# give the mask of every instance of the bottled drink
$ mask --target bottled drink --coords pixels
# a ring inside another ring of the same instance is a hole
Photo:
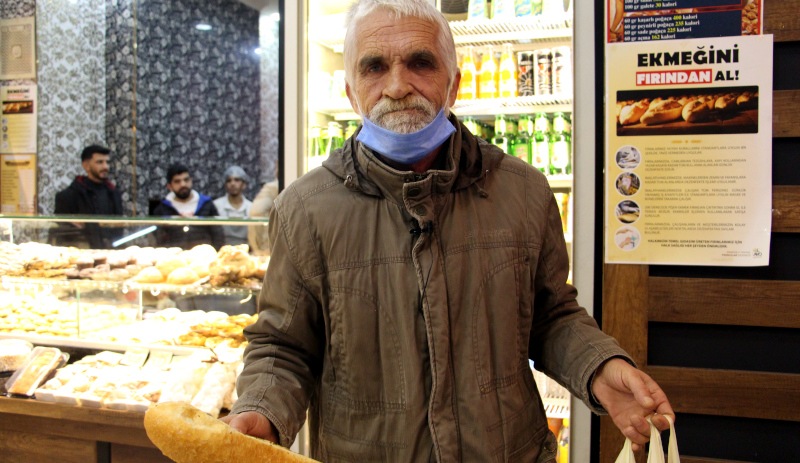
[[[507,120],[505,115],[497,115],[495,118],[495,125],[494,129],[495,133],[491,140],[491,143],[498,147],[506,153],[510,153],[510,138],[508,134]]]
[[[478,95],[479,99],[494,98],[498,96],[497,82],[498,74],[497,63],[494,54],[494,48],[489,44],[482,55],[481,68],[479,72],[478,87]]]
[[[499,96],[504,98],[511,97],[515,97],[518,95],[517,88],[517,66],[512,45],[509,42],[503,45],[499,66],[499,76],[498,80],[499,92]]]
[[[342,147],[344,143],[344,137],[342,127],[340,123],[334,121],[328,122],[327,131],[327,144],[325,152],[325,155],[328,156],[337,149]]]
[[[358,128],[358,122],[354,120],[349,120],[347,124],[345,131],[344,138],[347,139],[354,135]]]
[[[521,115],[519,121],[517,134],[512,143],[512,154],[528,163],[532,163],[532,142],[531,138],[532,134],[530,130],[530,117],[526,115]]]
[[[323,142],[321,138],[321,127],[317,126],[312,126],[309,131],[308,156],[313,157],[322,155],[324,150],[323,146]]]
[[[478,79],[476,66],[474,60],[474,51],[473,47],[469,46],[464,50],[462,61],[460,68],[461,74],[461,80],[459,86],[458,100],[473,100],[477,98],[477,92],[478,86],[477,79]]]
[[[571,137],[567,130],[567,124],[565,115],[559,112],[554,114],[553,121],[553,127],[551,140],[550,161],[550,172],[554,175],[563,175],[571,173]]]
[[[549,174],[550,140],[550,123],[546,113],[536,113],[534,120],[534,128],[532,152],[532,165],[545,174]]]
[[[564,418],[563,423],[558,436],[558,463],[569,463],[569,455],[570,433],[570,422],[569,418]]]
[[[482,129],[479,126],[476,120],[472,116],[468,116],[464,118],[463,124],[474,136],[480,137]]]
[[[518,53],[518,92],[519,96],[529,96],[534,95],[534,52],[523,51]]]

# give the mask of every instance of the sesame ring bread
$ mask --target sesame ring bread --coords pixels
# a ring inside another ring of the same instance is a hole
[[[205,413],[189,404],[181,402],[165,402],[151,405],[145,414],[144,425],[148,437],[163,454],[177,463],[310,463],[316,461],[290,451],[279,445],[238,432],[225,423]]]

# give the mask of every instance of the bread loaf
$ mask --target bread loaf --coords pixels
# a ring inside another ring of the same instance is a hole
[[[685,121],[692,123],[705,121],[710,117],[711,111],[706,104],[704,100],[700,99],[696,99],[685,104],[682,109],[682,116]]]
[[[145,414],[144,421],[145,430],[150,439],[166,456],[178,463],[218,463],[222,462],[241,463],[310,463],[315,461],[265,440],[252,437],[236,431],[227,424],[211,416],[188,404],[181,402],[167,402],[151,405]]]
[[[641,118],[641,122],[646,125],[652,125],[670,122],[680,119],[683,107],[678,101],[672,100],[662,100],[650,104],[649,108]]]
[[[630,125],[639,123],[641,117],[647,111],[649,104],[647,100],[642,100],[635,103],[625,106],[620,110],[619,117],[619,122],[623,125]]]

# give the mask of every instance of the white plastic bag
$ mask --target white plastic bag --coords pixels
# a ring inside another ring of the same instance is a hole
[[[669,421],[670,429],[670,436],[668,446],[668,453],[666,459],[663,450],[661,438],[659,430],[653,424],[648,416],[647,420],[650,425],[650,451],[648,456],[647,463],[680,463],[679,451],[678,450],[676,433],[672,419],[667,416],[664,417]],[[626,438],[624,445],[615,462],[616,463],[635,463],[635,457],[632,448],[632,444],[630,440]]]

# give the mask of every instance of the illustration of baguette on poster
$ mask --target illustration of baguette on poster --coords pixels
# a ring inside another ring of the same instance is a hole
[[[617,44],[606,48],[606,63],[605,240],[605,261],[611,263],[630,263],[729,266],[764,266],[769,264],[771,223],[772,61],[773,40],[771,35],[757,35]]]
[[[759,35],[763,33],[763,0],[606,0],[607,43],[614,43],[684,39],[713,37]]]

